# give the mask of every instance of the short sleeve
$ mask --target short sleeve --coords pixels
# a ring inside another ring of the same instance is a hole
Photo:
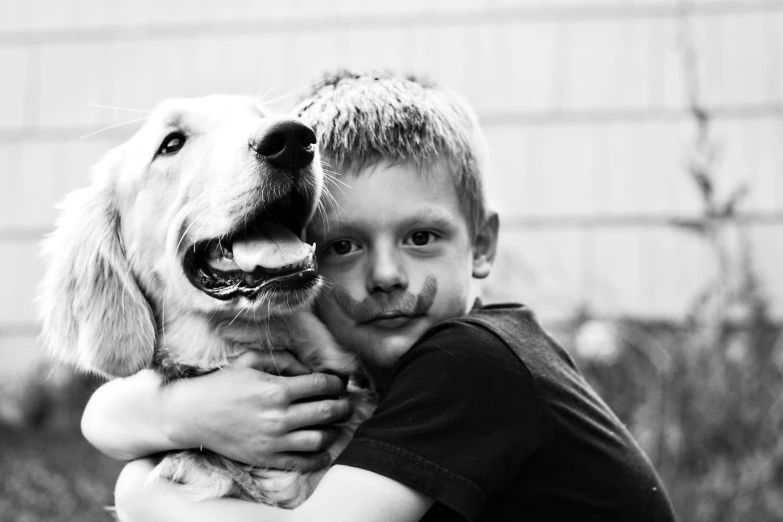
[[[522,362],[500,338],[483,326],[457,321],[449,321],[430,331],[402,357],[393,370],[390,384],[373,416],[358,429],[353,440],[335,463],[369,470],[405,484],[425,494],[471,521],[478,516],[488,498],[507,486],[523,465],[544,443],[551,429],[533,378]]]

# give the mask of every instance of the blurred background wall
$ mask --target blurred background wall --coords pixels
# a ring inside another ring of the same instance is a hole
[[[8,381],[36,371],[39,351],[33,297],[42,269],[38,256],[38,241],[54,226],[55,204],[69,191],[86,183],[89,168],[107,150],[128,138],[140,124],[136,120],[163,98],[225,92],[258,95],[276,109],[287,110],[322,72],[342,67],[387,69],[421,74],[465,96],[476,107],[490,146],[489,193],[502,218],[501,258],[485,292],[491,300],[510,299],[530,304],[545,320],[556,324],[580,314],[603,318],[633,317],[653,321],[681,321],[728,270],[753,273],[773,319],[783,314],[783,2],[768,0],[465,0],[371,2],[359,0],[299,0],[284,2],[244,0],[195,1],[5,0],[0,4],[0,269],[0,378]]]

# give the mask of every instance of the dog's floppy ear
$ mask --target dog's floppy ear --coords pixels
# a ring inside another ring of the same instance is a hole
[[[135,280],[125,256],[120,234],[120,223],[115,186],[115,171],[121,162],[122,150],[114,149],[94,168],[92,185],[69,194],[62,206],[62,213],[52,234],[45,239],[42,252],[49,265],[40,287],[39,304],[43,340],[49,351],[58,359],[105,376],[128,376],[148,366],[152,360],[155,343],[156,329],[151,309]]]

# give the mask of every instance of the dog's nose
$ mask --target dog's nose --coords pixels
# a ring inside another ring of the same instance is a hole
[[[315,152],[316,137],[314,131],[308,126],[294,118],[281,118],[259,129],[251,140],[250,145],[257,154],[276,166],[293,170],[307,166],[312,162]]]

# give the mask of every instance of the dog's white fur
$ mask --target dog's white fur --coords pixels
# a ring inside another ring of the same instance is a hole
[[[157,363],[162,352],[166,363],[208,371],[225,365],[247,350],[290,350],[314,370],[328,369],[347,375],[358,369],[355,358],[338,347],[320,322],[304,310],[314,296],[315,290],[292,296],[262,293],[255,301],[242,297],[224,301],[210,297],[191,284],[183,271],[184,254],[202,240],[221,237],[243,226],[262,206],[287,190],[283,182],[272,180],[270,167],[259,161],[247,142],[270,117],[254,100],[242,97],[214,96],[205,98],[169,101],[157,108],[142,128],[129,141],[113,150],[95,167],[90,185],[67,196],[54,232],[43,245],[49,268],[41,285],[40,304],[44,342],[54,357],[105,377],[126,376]],[[320,476],[250,467],[207,452],[187,451],[167,455],[157,469],[160,475],[185,485],[193,497],[237,496],[288,508],[303,502]],[[349,440],[352,429],[369,414],[370,404],[363,395],[345,435],[330,450],[334,457]],[[164,138],[176,129],[188,136],[184,147],[175,155],[156,154]],[[317,154],[311,166],[302,172],[316,201],[323,181]]]

